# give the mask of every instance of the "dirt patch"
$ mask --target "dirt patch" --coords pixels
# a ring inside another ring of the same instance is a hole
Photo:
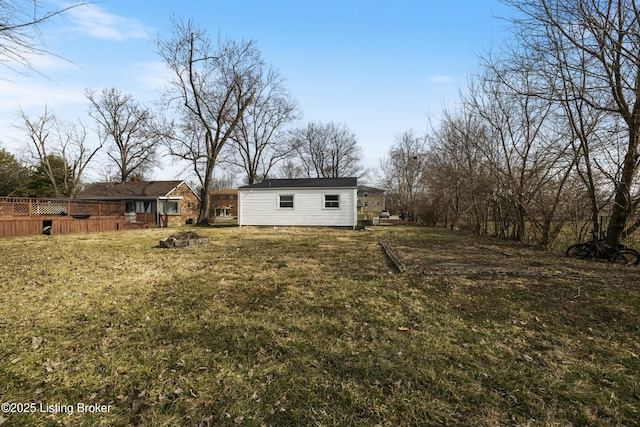
[[[426,276],[468,276],[476,278],[487,276],[579,279],[588,280],[606,277],[610,279],[623,278],[638,272],[636,266],[627,267],[604,262],[566,258],[564,254],[509,242],[504,242],[480,238],[436,243],[414,242],[400,238],[392,238],[385,242],[389,248],[406,267],[406,272]]]

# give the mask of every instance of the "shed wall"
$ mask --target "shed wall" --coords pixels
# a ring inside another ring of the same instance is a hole
[[[334,226],[355,227],[357,222],[357,197],[355,188],[293,189],[240,189],[238,199],[239,214],[238,219],[239,225],[280,226]],[[340,208],[324,208],[324,195],[340,195]],[[294,208],[279,208],[279,195],[294,195]]]

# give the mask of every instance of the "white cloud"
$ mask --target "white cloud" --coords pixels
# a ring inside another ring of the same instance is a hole
[[[164,88],[169,78],[172,76],[165,62],[159,61],[149,61],[147,62],[142,62],[135,64],[131,67],[133,71],[133,79],[138,82],[141,89],[151,90],[160,90]]]
[[[34,78],[26,76],[18,76],[11,81],[0,80],[0,118],[0,146],[7,148],[13,152],[17,152],[24,138],[24,132],[15,127],[20,126],[19,109],[24,110],[27,115],[32,116],[41,115],[46,105],[51,112],[66,120],[74,121],[86,115],[86,99],[84,95],[84,87],[77,83],[59,83],[41,78]]]
[[[52,106],[65,106],[71,104],[76,104],[87,101],[84,96],[84,87],[80,85],[60,84],[51,81],[32,79],[26,77],[17,82],[0,81],[0,91],[3,95],[0,104],[0,111],[4,112],[14,110],[19,106],[23,108],[28,109],[35,107],[43,107],[46,103]]]
[[[146,28],[138,19],[122,17],[108,12],[102,8],[94,4],[89,4],[82,6],[73,8],[68,11],[68,17],[81,33],[94,38],[119,41],[134,38],[148,38],[149,28]]]

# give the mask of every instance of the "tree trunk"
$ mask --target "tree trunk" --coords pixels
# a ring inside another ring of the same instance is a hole
[[[198,220],[198,225],[203,226],[207,226],[209,223],[210,209],[210,202],[209,191],[204,188],[201,191],[201,200],[199,213]]]
[[[206,167],[201,193],[201,198],[198,221],[198,225],[203,226],[209,225],[209,221],[211,213],[211,204],[210,195],[212,184],[213,172],[213,168],[215,164],[215,159],[212,161],[208,161]]]
[[[606,243],[612,245],[619,243],[625,229],[627,220],[631,214],[633,209],[630,191],[633,181],[637,173],[638,167],[637,163],[638,157],[638,129],[629,129],[629,145],[624,159],[620,182],[617,183],[615,191],[615,197],[607,232]]]

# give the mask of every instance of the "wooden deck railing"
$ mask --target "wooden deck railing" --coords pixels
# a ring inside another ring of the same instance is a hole
[[[124,215],[125,205],[123,202],[110,202],[64,199],[42,199],[28,198],[0,197],[0,217],[28,217],[51,216],[117,216]]]
[[[147,225],[152,224],[156,224],[156,213],[146,213],[126,212],[124,215],[125,219],[125,223],[130,224],[145,224]]]

